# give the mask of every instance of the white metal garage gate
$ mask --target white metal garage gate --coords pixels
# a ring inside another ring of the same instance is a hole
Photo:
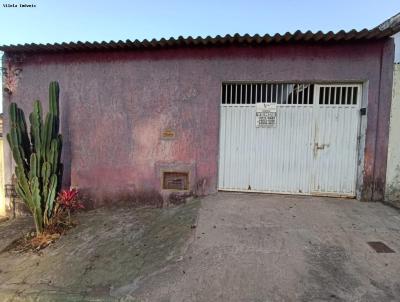
[[[219,168],[219,190],[252,191],[284,193],[356,196],[357,153],[362,85],[354,84],[335,84],[329,85],[305,84],[232,83],[224,83],[222,87]],[[276,115],[271,124],[265,127],[256,127],[256,107],[260,102],[276,108]]]

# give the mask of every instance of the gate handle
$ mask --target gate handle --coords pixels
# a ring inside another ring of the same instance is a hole
[[[326,147],[329,147],[329,144],[324,144],[320,145],[317,143],[315,143],[315,146],[316,150],[322,150]]]

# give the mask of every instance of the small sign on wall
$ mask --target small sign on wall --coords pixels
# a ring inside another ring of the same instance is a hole
[[[277,114],[276,103],[257,103],[256,106],[256,128],[273,128],[277,126]]]
[[[174,130],[169,128],[162,130],[161,135],[161,139],[167,140],[174,139],[176,135]]]

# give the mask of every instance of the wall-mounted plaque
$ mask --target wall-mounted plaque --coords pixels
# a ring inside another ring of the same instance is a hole
[[[164,139],[174,139],[175,137],[175,131],[169,128],[165,129],[161,132],[161,138]]]

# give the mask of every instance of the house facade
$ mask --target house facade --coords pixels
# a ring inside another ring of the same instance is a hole
[[[9,130],[8,109],[10,102],[17,102],[27,113],[31,112],[33,100],[41,99],[46,111],[48,82],[56,80],[60,83],[61,130],[63,137],[64,186],[76,186],[97,204],[109,203],[125,197],[140,198],[168,199],[171,194],[210,194],[222,190],[354,197],[361,200],[383,200],[385,195],[394,53],[393,35],[396,28],[380,29],[332,33],[311,32],[269,36],[232,36],[209,38],[182,38],[166,40],[60,44],[48,45],[25,44],[0,47],[6,53],[2,61],[15,65],[15,89],[3,93],[4,123],[5,132]],[[11,179],[14,165],[9,148],[5,146],[5,183]]]

